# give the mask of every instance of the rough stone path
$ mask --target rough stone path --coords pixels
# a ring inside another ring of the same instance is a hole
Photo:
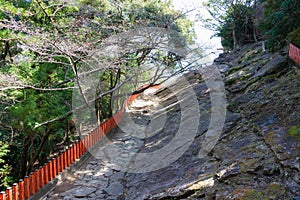
[[[125,161],[130,161],[129,157],[134,155],[141,147],[144,143],[141,139],[133,137],[119,130],[107,141],[103,141],[101,144],[91,151],[91,157],[84,166],[83,166],[64,182],[57,186],[57,188],[52,195],[47,198],[50,199],[75,199],[79,198],[90,199],[123,199],[125,190],[123,180],[125,176],[125,172],[120,169],[124,163],[118,165],[117,161],[122,162],[122,157]],[[123,149],[127,149],[127,152],[116,151],[113,146]]]
[[[206,84],[200,83],[200,77],[193,74],[191,77],[187,77],[190,82],[183,81],[182,85],[177,83],[177,88],[186,88],[179,92],[173,87],[173,92],[169,90],[148,90],[127,109],[127,113],[124,119],[111,138],[104,141],[90,152],[92,156],[84,165],[65,181],[57,186],[57,188],[49,195],[47,199],[109,199],[113,200],[120,199],[149,199],[158,197],[168,189],[180,185],[183,187],[191,182],[196,180],[197,176],[202,171],[197,170],[199,163],[197,157],[199,146],[199,140],[204,139],[199,137],[197,142],[189,141],[180,143],[181,138],[177,139],[178,146],[174,145],[160,153],[155,151],[166,146],[174,139],[176,134],[180,129],[180,125],[185,127],[184,131],[193,132],[198,135],[189,139],[192,140],[204,133],[208,126],[209,111],[210,105],[209,97],[205,92],[207,89]],[[201,126],[198,122],[200,116],[193,116],[195,108],[190,101],[194,98],[199,106],[197,98],[202,98],[202,103],[200,107],[203,117]],[[188,126],[196,122],[197,127]],[[167,160],[171,160],[172,162],[164,164]],[[197,90],[198,97],[193,92]],[[179,112],[185,109],[185,114]],[[181,117],[185,115],[183,123]],[[136,154],[140,152],[141,158]],[[182,159],[172,158],[171,156],[180,158]],[[195,159],[192,163],[190,159]],[[189,90],[192,93],[188,95]]]

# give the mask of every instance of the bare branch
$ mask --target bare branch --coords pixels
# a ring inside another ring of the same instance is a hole
[[[36,129],[42,126],[44,126],[54,122],[60,121],[64,119],[65,119],[74,113],[82,110],[87,108],[89,107],[85,104],[83,105],[78,107],[74,109],[73,109],[62,116],[54,118],[48,121],[43,122],[35,125],[34,129]],[[95,101],[100,99],[109,94],[112,93],[117,90],[131,79],[135,76],[131,76],[123,82],[117,85],[112,89],[101,94],[95,98],[89,101],[88,104],[89,105],[90,105],[95,102]]]
[[[8,90],[23,89],[32,89],[38,91],[61,91],[68,90],[72,90],[76,87],[72,87],[58,88],[40,88],[29,85],[22,85],[20,86],[13,86],[1,88],[0,89],[1,92]]]

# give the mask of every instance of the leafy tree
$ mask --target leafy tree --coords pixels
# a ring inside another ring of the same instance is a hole
[[[6,162],[3,158],[9,153],[8,146],[10,145],[4,143],[0,141],[0,190],[5,189],[3,188],[10,186],[8,185],[11,181],[12,177],[9,176],[10,172],[11,172],[11,168]],[[1,137],[1,133],[0,135]]]
[[[226,48],[235,49],[244,44],[250,42],[257,41],[258,34],[257,29],[256,17],[253,13],[257,5],[257,1],[249,0],[246,1],[242,0],[210,0],[205,4],[212,18],[206,19],[202,19],[206,27],[211,29],[217,32],[216,35],[222,38],[222,45]]]
[[[300,10],[300,2],[296,0],[275,0],[269,1],[271,0],[265,0],[265,17],[263,21],[260,26],[262,30],[263,30],[267,37],[267,47],[276,50],[286,46],[287,42],[293,42],[300,45],[300,37],[299,33],[300,21],[299,17],[300,13],[299,8]]]

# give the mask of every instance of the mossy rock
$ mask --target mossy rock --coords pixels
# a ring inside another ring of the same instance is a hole
[[[281,198],[285,193],[286,192],[284,187],[281,184],[277,183],[270,183],[265,190],[260,190],[252,188],[239,188],[233,191],[233,192],[231,195],[236,197],[236,199],[241,200],[262,200],[281,199]]]
[[[258,50],[254,49],[255,50],[250,50],[246,52],[242,59],[242,60],[246,60],[244,61],[249,60],[255,57],[255,55],[256,57],[259,52]]]
[[[264,193],[262,191],[258,191],[251,188],[239,188],[237,189],[236,189],[232,192],[230,196],[233,197],[235,198],[233,199],[242,200],[250,200],[263,199],[264,197]]]
[[[288,129],[287,133],[287,137],[290,138],[294,138],[299,141],[300,141],[300,126],[292,126]]]
[[[286,191],[285,190],[284,186],[280,185],[282,184],[276,183],[270,183],[268,186],[266,193],[267,193],[269,197],[275,197],[275,199],[279,196],[284,195]]]
[[[245,63],[244,65],[238,65],[233,67],[228,71],[225,73],[225,76],[228,76],[233,73],[245,67],[246,67]]]
[[[246,192],[244,197],[241,198],[241,200],[250,200],[259,199],[263,199],[264,197],[264,193],[260,191],[254,190],[250,190]]]

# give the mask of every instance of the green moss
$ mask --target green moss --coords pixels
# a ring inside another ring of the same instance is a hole
[[[260,77],[256,77],[254,78],[253,78],[246,82],[246,86],[247,88],[246,93],[250,91],[253,91],[258,89],[261,85],[261,83],[257,81],[261,80],[258,78]]]
[[[278,183],[272,183],[268,186],[268,190],[267,188],[269,196],[275,196],[275,197],[285,194],[285,188]]]
[[[296,139],[296,140],[300,140],[300,126],[293,126],[289,128],[287,132],[287,137],[292,137]]]
[[[264,197],[264,196],[263,192],[252,190],[250,190],[246,192],[244,197],[241,199],[246,200],[250,200],[259,199],[263,199]]]
[[[238,65],[232,68],[227,72],[226,71],[225,76],[227,76],[245,67],[247,65],[243,64],[245,65]]]
[[[247,55],[245,58],[246,61],[251,59],[255,56],[253,55]]]
[[[234,83],[236,80],[236,79],[232,77],[228,79],[225,81],[225,83],[226,85],[230,85]]]
[[[270,183],[267,188],[260,190],[249,188],[240,188],[233,191],[232,196],[238,196],[238,198],[236,199],[243,200],[264,200],[277,199],[281,199],[280,197],[286,193],[284,192],[286,192],[284,187],[278,183]]]

